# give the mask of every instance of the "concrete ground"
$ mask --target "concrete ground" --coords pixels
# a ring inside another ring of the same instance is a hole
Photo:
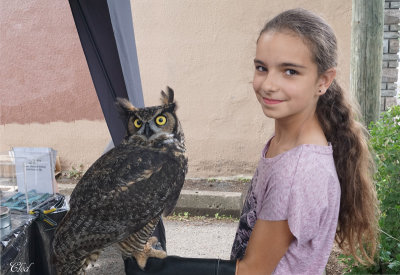
[[[166,231],[167,241],[167,249],[168,255],[175,255],[184,257],[213,258],[229,259],[231,249],[238,223],[232,220],[218,220],[206,218],[194,219],[178,220],[164,219],[164,223]],[[101,255],[93,267],[89,267],[86,273],[88,275],[94,275],[125,274],[124,270],[123,261],[117,248],[113,247],[108,247]]]

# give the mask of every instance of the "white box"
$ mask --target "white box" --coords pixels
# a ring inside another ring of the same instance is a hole
[[[25,193],[31,190],[34,190],[38,193],[47,193],[54,194],[56,190],[56,183],[54,174],[57,152],[51,148],[41,147],[14,147],[12,151],[15,162],[16,177],[18,188],[18,192]]]

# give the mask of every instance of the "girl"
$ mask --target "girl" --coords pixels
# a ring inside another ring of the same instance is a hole
[[[355,119],[351,108],[342,90],[335,80],[337,60],[336,38],[332,30],[323,19],[305,10],[297,9],[284,12],[272,19],[262,30],[257,42],[256,55],[254,61],[255,69],[253,85],[257,98],[265,115],[275,120],[275,134],[266,145],[250,189],[232,251],[231,259],[239,259],[238,274],[265,274],[273,271],[277,274],[322,274],[330,253],[334,237],[342,249],[348,250],[357,260],[362,261],[357,253],[358,248],[367,261],[372,263],[377,241],[377,199],[372,179],[373,163],[368,148],[365,129]]]
[[[266,24],[258,37],[254,65],[255,70],[253,85],[256,96],[265,115],[275,120],[275,133],[265,146],[246,199],[233,246],[230,261],[199,260],[171,257],[161,260],[150,260],[147,269],[149,274],[211,274],[202,269],[215,263],[216,274],[248,274],[323,274],[335,238],[341,248],[349,252],[359,261],[372,263],[377,243],[377,200],[372,179],[373,163],[368,148],[367,133],[362,125],[355,120],[354,114],[345,94],[335,80],[337,61],[336,39],[332,30],[325,21],[311,12],[301,9],[295,9],[281,13]]]

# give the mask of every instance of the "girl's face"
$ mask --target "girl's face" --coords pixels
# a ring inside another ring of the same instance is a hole
[[[255,69],[253,85],[257,98],[265,115],[278,120],[280,119],[301,117],[314,114],[319,96],[324,93],[323,78],[318,77],[317,66],[312,60],[312,54],[308,47],[301,38],[290,32],[276,32],[270,31],[261,35],[258,41],[256,51],[256,56],[254,61]],[[318,90],[322,90],[321,94]]]

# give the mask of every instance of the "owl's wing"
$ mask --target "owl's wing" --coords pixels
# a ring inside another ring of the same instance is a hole
[[[81,207],[89,203],[92,209],[100,202],[117,192],[125,189],[124,187],[134,182],[138,182],[149,177],[156,171],[160,169],[168,159],[160,158],[160,152],[152,151],[145,147],[120,144],[99,158],[87,171],[74,189],[70,199],[71,210],[77,204]]]
[[[170,151],[154,150],[144,147],[133,146],[128,144],[118,146],[103,156],[90,167],[76,187],[71,195],[70,204],[70,211],[60,225],[58,240],[62,239],[64,231],[66,236],[76,239],[80,238],[79,243],[83,243],[83,237],[78,235],[82,233],[94,243],[91,238],[95,235],[106,242],[116,242],[141,228],[164,211],[166,205],[176,204],[170,200],[176,200],[184,181],[186,163],[184,157],[178,158]],[[69,228],[74,228],[71,232],[67,233]],[[91,243],[84,244],[91,247]]]

